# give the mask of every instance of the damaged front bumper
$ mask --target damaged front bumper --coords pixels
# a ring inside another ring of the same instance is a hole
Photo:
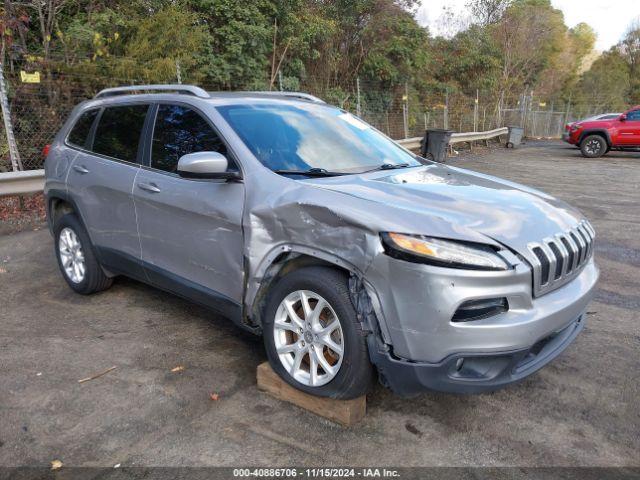
[[[370,344],[369,349],[372,362],[376,365],[382,383],[397,394],[403,396],[412,396],[427,390],[432,390],[455,393],[479,393],[493,390],[521,380],[540,369],[555,358],[569,346],[584,326],[584,313],[561,331],[552,333],[529,348],[505,352],[483,354],[478,352],[453,354],[441,362],[434,364],[419,362],[412,362],[393,357],[387,352],[383,353]]]
[[[449,269],[405,262],[379,254],[367,274],[367,279],[377,296],[380,336],[370,336],[369,350],[371,359],[378,369],[382,382],[401,395],[411,395],[426,390],[469,393],[491,390],[520,380],[541,368],[566,349],[583,327],[586,307],[593,295],[599,272],[592,258],[576,278],[556,290],[537,298],[532,295],[531,270],[522,262],[512,270],[500,272],[484,272]],[[460,322],[453,321],[453,316],[459,307],[469,300],[503,298],[508,302],[509,310],[482,319]]]

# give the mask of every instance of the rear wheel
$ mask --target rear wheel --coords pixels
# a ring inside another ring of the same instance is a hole
[[[74,214],[69,213],[62,216],[54,225],[55,249],[59,267],[68,285],[76,292],[82,294],[91,294],[106,289],[112,285],[112,279],[106,276],[95,257],[89,237],[81,223]]]
[[[373,370],[369,360],[365,336],[350,298],[347,282],[347,276],[340,271],[325,267],[308,267],[294,271],[280,280],[270,294],[265,313],[263,325],[265,347],[272,368],[289,384],[310,394],[334,398],[353,398],[365,394],[371,382]]]
[[[599,135],[589,135],[583,139],[580,145],[581,151],[584,156],[588,158],[596,158],[601,156],[606,153],[608,148],[608,144],[605,138]]]

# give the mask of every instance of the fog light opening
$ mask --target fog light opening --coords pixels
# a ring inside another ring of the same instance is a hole
[[[504,298],[499,298],[475,300],[471,300],[463,303],[455,313],[452,319],[453,322],[464,322],[483,319],[505,312],[509,309],[507,299],[503,297]]]

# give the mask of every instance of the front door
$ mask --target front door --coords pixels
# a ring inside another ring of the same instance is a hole
[[[625,121],[619,122],[619,143],[622,145],[636,146],[640,145],[640,109],[636,110],[633,110],[627,113]]]
[[[243,252],[242,215],[244,196],[244,184],[217,180],[199,180],[182,178],[177,173],[178,159],[185,154],[202,151],[216,151],[226,155],[226,147],[211,125],[201,114],[186,106],[159,104],[150,144],[150,165],[141,169],[134,186],[134,199],[137,212],[143,263],[150,281],[157,286],[208,305],[230,317],[239,314],[243,291]]]
[[[90,134],[84,144],[81,138],[75,139],[73,130],[66,141],[80,148],[69,170],[68,185],[70,195],[75,201],[101,263],[115,273],[122,273],[138,278],[143,278],[143,271],[140,265],[140,249],[132,191],[135,177],[139,170],[139,143],[149,105],[142,104],[109,106],[100,111],[89,111],[83,115],[97,115],[97,125],[93,126]],[[76,125],[81,125],[82,117]]]

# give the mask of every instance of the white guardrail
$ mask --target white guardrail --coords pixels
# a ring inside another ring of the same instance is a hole
[[[44,170],[33,170],[3,173],[0,173],[0,196],[27,194],[41,192],[44,186]],[[508,128],[505,127],[489,131],[481,132],[453,133],[451,137],[450,144],[487,140],[508,133]],[[396,141],[406,149],[419,149],[422,137],[416,137]]]
[[[0,173],[0,196],[26,194],[42,192],[44,185],[44,169],[39,170],[30,170],[4,173]]]
[[[506,127],[483,132],[474,132],[454,133],[451,135],[450,144],[472,142],[474,141],[485,140],[508,134],[508,128]],[[424,137],[415,137],[401,140],[397,140],[397,143],[410,150],[416,150],[420,148],[420,143]]]

